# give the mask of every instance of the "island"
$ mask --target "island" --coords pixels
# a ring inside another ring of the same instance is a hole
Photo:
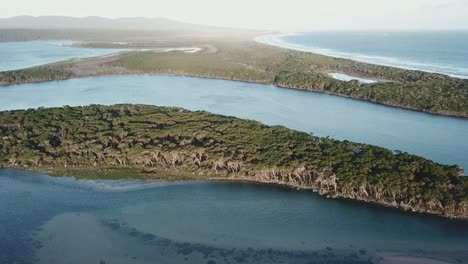
[[[0,168],[12,168],[45,171],[53,175],[106,179],[125,178],[136,178],[150,180],[221,180],[244,181],[282,185],[293,188],[310,190],[331,198],[352,199],[410,211],[426,213],[453,218],[468,219],[468,180],[460,166],[441,165],[417,156],[370,145],[319,137],[280,126],[268,126],[255,121],[246,120],[199,111],[193,112],[181,108],[123,104],[110,106],[94,105],[79,107],[43,108],[0,112]]]

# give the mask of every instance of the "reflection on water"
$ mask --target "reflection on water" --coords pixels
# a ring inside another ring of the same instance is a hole
[[[263,185],[214,182],[151,183],[140,181],[79,181],[68,178],[54,178],[35,173],[13,170],[0,170],[0,263],[204,263],[376,263],[394,258],[415,258],[419,261],[436,258],[453,262],[468,260],[468,223],[434,217],[415,215],[359,203],[326,199],[311,193]]]

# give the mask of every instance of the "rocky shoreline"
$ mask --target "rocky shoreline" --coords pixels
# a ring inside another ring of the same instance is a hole
[[[297,190],[310,191],[328,199],[335,199],[366,203],[411,213],[417,213],[427,215],[447,218],[457,220],[468,221],[468,215],[458,215],[438,210],[433,210],[425,208],[419,206],[409,205],[402,203],[392,203],[380,201],[366,197],[351,196],[346,194],[342,194],[334,192],[330,193],[330,190],[326,189],[321,189],[316,186],[312,186],[308,187],[295,184],[291,184],[279,181],[271,180],[259,180],[243,176],[235,177],[221,178],[210,178],[209,180],[230,182],[237,183],[251,183],[260,184],[268,186],[277,186]]]
[[[210,114],[206,112],[192,112],[178,108],[157,107],[142,105],[127,105],[101,106],[93,105],[85,107],[72,107],[0,112],[0,167],[49,171],[52,175],[75,176],[82,178],[136,178],[152,180],[193,180],[222,179],[284,185],[292,188],[307,189],[331,198],[343,198],[378,204],[408,211],[421,212],[453,218],[468,219],[468,179],[460,167],[440,165],[426,159],[405,153],[396,153],[376,146],[316,137],[279,126],[269,127],[256,122]]]
[[[441,205],[434,204],[432,208],[421,206],[417,204],[408,204],[378,200],[368,195],[364,195],[360,193],[341,193],[336,190],[338,178],[334,176],[330,178],[319,178],[312,181],[310,185],[294,182],[290,182],[282,180],[277,177],[269,179],[268,172],[278,171],[275,169],[266,169],[259,171],[242,171],[242,173],[229,173],[222,177],[211,171],[182,171],[177,168],[173,168],[169,169],[165,168],[157,170],[144,167],[138,168],[134,168],[122,167],[128,173],[128,179],[144,179],[150,181],[168,182],[177,181],[194,181],[198,180],[217,181],[237,183],[250,183],[259,184],[267,186],[277,186],[290,189],[308,191],[312,192],[329,199],[339,199],[365,203],[390,208],[407,212],[423,214],[459,220],[468,221],[468,204],[461,205],[462,208],[457,212],[445,210]],[[54,167],[43,168],[10,166],[0,166],[0,168],[24,169],[28,170],[41,172],[58,177],[66,176],[73,177],[80,179],[89,179],[82,174],[83,169],[65,166],[60,168]],[[99,174],[114,174],[114,170],[105,171],[98,172],[96,177],[91,177],[94,179],[107,179],[107,177],[100,178]],[[102,168],[94,167],[90,170],[99,170]],[[159,174],[167,174],[172,176],[164,176]],[[177,175],[174,179],[173,175]]]

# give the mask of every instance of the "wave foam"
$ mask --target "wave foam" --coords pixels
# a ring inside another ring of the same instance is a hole
[[[455,67],[453,66],[419,62],[406,60],[401,58],[380,56],[373,56],[364,54],[344,52],[326,48],[314,47],[288,42],[284,38],[291,36],[305,35],[300,33],[291,33],[287,34],[264,35],[255,38],[255,41],[264,44],[305,52],[309,52],[339,58],[349,59],[361,62],[411,70],[417,70],[432,73],[437,73],[446,75],[457,78],[468,79],[468,69]]]

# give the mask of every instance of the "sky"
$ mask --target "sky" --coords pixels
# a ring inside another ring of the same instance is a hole
[[[347,30],[390,29],[402,30],[427,29],[468,29],[468,0],[6,0],[1,4],[0,17],[9,17],[23,15],[41,16],[46,15],[75,16],[73,17],[98,16],[114,18],[123,17],[162,17],[199,24],[244,28],[289,31],[324,30]]]

